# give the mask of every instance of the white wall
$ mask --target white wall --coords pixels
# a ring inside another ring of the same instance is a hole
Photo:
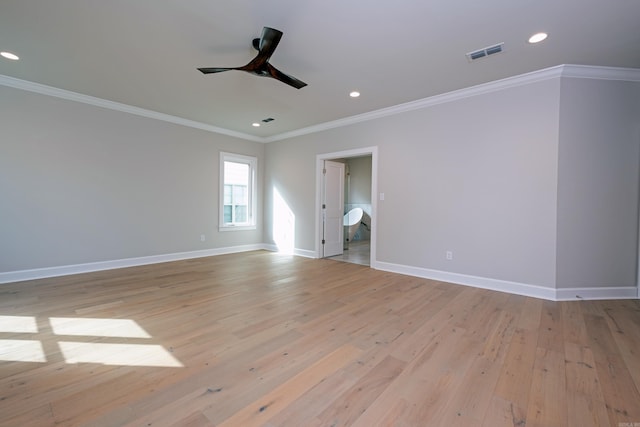
[[[555,286],[555,260],[559,94],[560,78],[522,86],[514,87],[409,112],[268,144],[266,150],[267,162],[265,213],[265,238],[270,239],[270,186],[277,186],[287,197],[296,216],[296,248],[312,251],[315,246],[315,157],[319,154],[372,146],[379,147],[378,190],[385,193],[385,200],[378,202],[377,261],[549,287]],[[445,260],[446,250],[454,251],[454,261]]]
[[[567,78],[562,80],[561,93],[558,197],[557,288],[617,287],[635,286],[637,265],[639,172],[640,158],[640,83],[619,81]]]
[[[225,151],[257,156],[260,188],[264,169],[264,145],[142,117],[6,87],[0,86],[0,257],[0,272],[69,265],[260,243],[263,239],[261,223],[256,231],[217,232],[218,209],[219,151]],[[206,242],[200,242],[200,234],[205,234]],[[259,216],[263,202],[259,199]]]

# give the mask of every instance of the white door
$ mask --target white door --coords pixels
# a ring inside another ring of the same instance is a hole
[[[324,160],[323,199],[322,205],[323,213],[323,235],[322,239],[323,257],[328,257],[343,254],[343,230],[344,202],[344,177],[345,165],[342,163]]]

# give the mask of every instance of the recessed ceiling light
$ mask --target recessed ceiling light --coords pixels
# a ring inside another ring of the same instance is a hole
[[[353,92],[350,92],[349,96],[353,98],[356,98],[360,96],[360,92],[356,91],[351,91]]]
[[[543,32],[542,32],[532,35],[528,40],[528,42],[532,44],[538,43],[544,40],[548,37],[548,34]]]
[[[14,60],[19,60],[19,57],[13,53],[5,51],[1,51],[0,54],[1,56],[7,59]]]
[[[255,122],[251,124],[253,125],[251,126],[256,127],[260,127],[260,123]]]

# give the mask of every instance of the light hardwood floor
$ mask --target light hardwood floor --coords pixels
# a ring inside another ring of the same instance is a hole
[[[422,426],[605,426],[614,427],[640,425],[640,301],[552,302],[376,271],[363,266],[329,260],[314,260],[262,252],[252,252],[19,283],[0,285],[0,426],[309,426]]]

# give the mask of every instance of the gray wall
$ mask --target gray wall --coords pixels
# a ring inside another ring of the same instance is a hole
[[[0,272],[86,263],[273,242],[273,192],[277,189],[295,217],[295,249],[315,252],[316,155],[374,146],[378,147],[377,187],[386,200],[377,202],[377,261],[400,265],[554,288],[589,287],[633,287],[636,283],[637,260],[640,144],[640,83],[561,77],[503,89],[408,112],[263,145],[142,117],[0,86]],[[256,231],[218,232],[218,158],[220,150],[259,157],[258,214],[263,218]],[[454,260],[445,260],[445,251],[453,251]]]
[[[363,157],[356,157],[347,159],[347,164],[349,168],[350,177],[349,194],[345,194],[345,199],[347,204],[366,204],[371,205],[371,187],[372,163],[371,156],[365,156]]]
[[[378,190],[385,193],[385,200],[378,202],[377,223],[377,260],[392,263],[550,287],[555,285],[558,124],[560,79],[558,78],[437,105],[432,107],[268,144],[266,148],[267,165],[266,186],[277,185],[288,197],[296,217],[296,248],[312,251],[315,247],[315,157],[319,154],[372,146],[379,146]],[[269,239],[270,196],[267,191],[265,203],[265,237]],[[444,260],[447,249],[455,252],[453,261]]]
[[[583,78],[559,77],[442,104],[419,110],[269,144],[266,153],[272,167],[267,171],[266,182],[279,182],[289,194],[301,221],[296,230],[296,248],[314,249],[314,163],[316,155],[362,147],[378,146],[378,191],[385,194],[385,200],[378,202],[376,261],[558,289],[600,287],[635,287],[638,261],[638,226],[640,143],[640,83]],[[445,261],[445,251],[453,251],[454,260]],[[296,164],[295,170],[286,166],[292,162]],[[269,239],[268,225],[264,235]]]
[[[561,89],[558,202],[557,282],[557,288],[617,286],[635,286],[637,257],[640,144],[640,83],[600,80],[564,79]]]
[[[1,272],[93,262],[259,243],[263,241],[262,224],[255,231],[217,232],[218,208],[219,152],[226,151],[258,156],[259,188],[261,188],[264,169],[264,145],[111,110],[0,86],[0,268]],[[200,242],[200,234],[206,234],[206,242]],[[259,198],[259,216],[262,202]]]

